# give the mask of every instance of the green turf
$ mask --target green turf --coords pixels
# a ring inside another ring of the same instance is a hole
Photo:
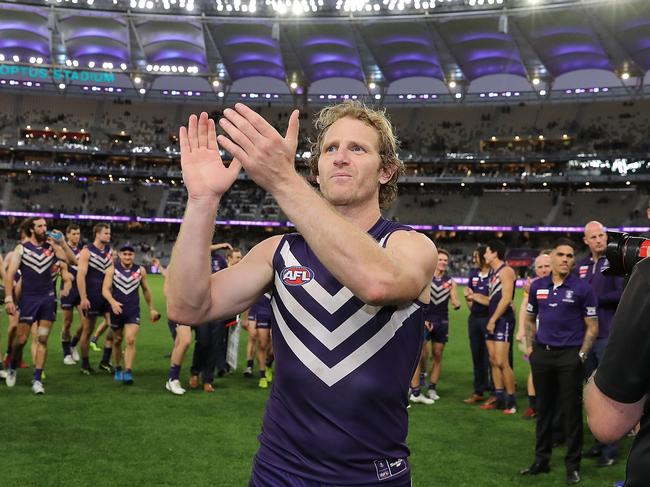
[[[172,396],[164,388],[169,362],[164,356],[172,348],[165,318],[154,325],[144,320],[138,341],[138,354],[134,368],[135,384],[130,387],[117,384],[107,375],[88,377],[80,375],[78,367],[64,366],[58,337],[60,322],[50,340],[45,396],[33,396],[29,387],[31,376],[30,370],[19,370],[17,386],[11,390],[0,384],[0,486],[223,486],[246,486],[268,390],[257,389],[257,380],[244,378],[240,371],[217,381],[215,394],[192,391],[181,397]],[[442,399],[432,406],[414,405],[410,410],[410,443],[414,486],[564,486],[563,448],[554,452],[551,474],[528,480],[518,476],[518,470],[533,461],[534,423],[522,420],[519,415],[506,417],[495,411],[484,411],[461,402],[471,391],[472,376],[466,328],[467,311],[464,306],[461,312],[451,311],[450,342],[446,350],[439,390]],[[584,459],[582,468],[583,486],[610,486],[625,475],[622,463],[606,470],[596,469],[593,460]],[[517,352],[516,369],[520,410],[525,408],[526,366]],[[150,276],[157,309],[165,311],[161,278]],[[6,320],[3,316],[1,347],[6,347]],[[631,441],[626,438],[621,458],[625,458]],[[187,356],[183,371],[183,381],[187,379],[189,360]],[[591,446],[592,438],[586,429],[585,444]],[[93,352],[92,361],[96,365],[100,354]]]

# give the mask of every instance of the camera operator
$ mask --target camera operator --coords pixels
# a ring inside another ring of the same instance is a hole
[[[650,478],[650,405],[647,400],[650,389],[650,328],[647,323],[650,312],[650,259],[646,258],[637,264],[624,291],[614,318],[609,342],[599,367],[596,372],[588,382],[585,393],[585,403],[589,425],[594,435],[604,443],[611,443],[618,440],[628,432],[641,420],[641,428],[635,439],[628,458],[625,487],[646,487]]]
[[[605,254],[608,239],[605,229],[601,223],[596,221],[591,221],[585,225],[583,242],[588,246],[590,254],[577,264],[576,271],[577,276],[590,284],[598,301],[597,313],[599,329],[597,338],[585,362],[585,369],[586,377],[590,377],[602,359],[611,329],[611,324],[624,287],[624,278],[615,276],[602,274],[609,266],[609,262]],[[598,458],[597,467],[608,467],[615,464],[619,446],[617,441],[607,445],[597,441],[583,456],[590,458]]]

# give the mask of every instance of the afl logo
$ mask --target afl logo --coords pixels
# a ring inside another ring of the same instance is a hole
[[[284,283],[289,286],[301,286],[311,281],[314,276],[314,272],[309,267],[295,266],[291,266],[283,269],[281,273],[281,278]]]

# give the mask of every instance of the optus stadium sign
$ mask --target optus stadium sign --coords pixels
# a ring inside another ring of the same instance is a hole
[[[12,78],[19,77],[36,81],[50,81],[68,83],[76,81],[99,84],[109,84],[115,82],[115,74],[108,72],[99,72],[83,70],[74,70],[59,68],[52,68],[25,66],[21,66],[5,64],[0,64],[0,78]]]

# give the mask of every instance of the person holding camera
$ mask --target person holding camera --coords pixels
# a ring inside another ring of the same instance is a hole
[[[571,274],[574,261],[575,245],[570,239],[562,238],[554,243],[551,255],[552,273],[531,283],[527,307],[526,326],[526,339],[537,399],[537,412],[535,460],[531,466],[519,472],[523,475],[535,475],[549,472],[553,438],[553,419],[556,406],[561,408],[565,423],[567,451],[565,458],[567,486],[581,482],[580,467],[583,437],[582,402],[582,387],[584,376],[584,362],[598,334],[597,299],[589,284]]]
[[[596,438],[607,445],[620,439],[640,422],[640,429],[634,440],[627,462],[625,487],[646,487],[650,478],[650,430],[648,394],[650,390],[650,336],[647,319],[650,314],[650,259],[645,258],[636,265],[626,286],[614,317],[608,344],[599,366],[585,388],[585,404],[589,427]]]

